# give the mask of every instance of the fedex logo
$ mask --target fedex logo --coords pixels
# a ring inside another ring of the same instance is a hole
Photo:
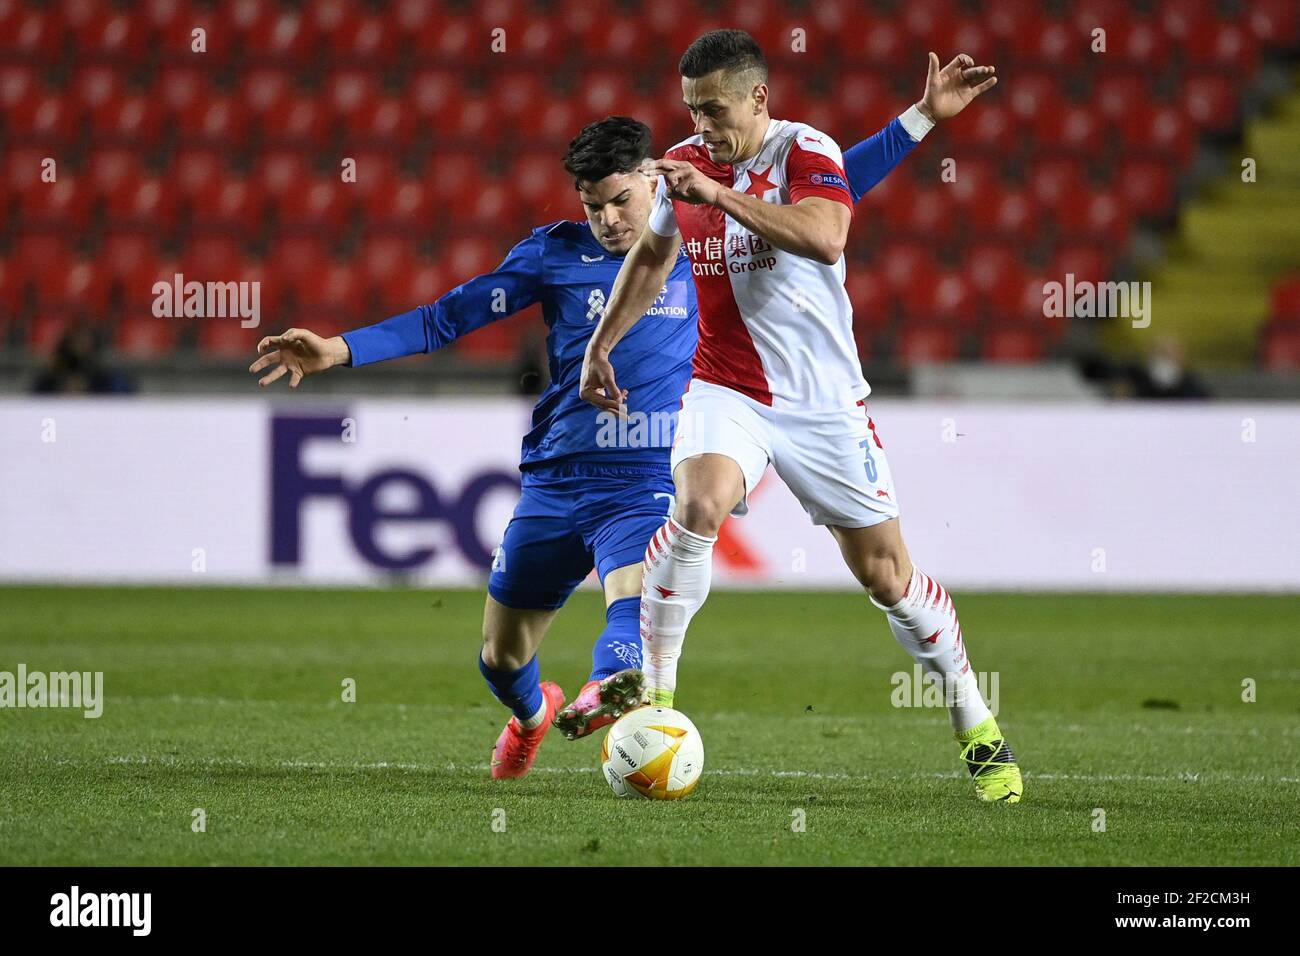
[[[442,523],[450,526],[462,559],[486,571],[492,564],[492,547],[481,540],[476,527],[479,510],[491,493],[507,490],[517,497],[521,483],[516,472],[485,470],[470,476],[461,489],[437,488],[426,474],[402,468],[382,469],[361,480],[348,480],[342,474],[306,471],[303,451],[313,442],[339,442],[340,422],[345,414],[304,417],[273,417],[271,425],[271,562],[278,565],[297,565],[301,560],[303,506],[311,499],[332,498],[345,502],[349,537],[358,554],[375,567],[391,570],[408,570],[425,564],[435,557],[438,549],[431,545],[410,547],[403,551],[383,548],[377,532],[384,526],[399,523]],[[407,488],[413,503],[402,507],[385,506],[384,490],[396,486]]]

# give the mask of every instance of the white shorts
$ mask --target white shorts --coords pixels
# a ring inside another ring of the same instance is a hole
[[[735,460],[744,475],[746,496],[757,484],[770,463],[816,524],[856,528],[874,525],[899,515],[893,482],[883,448],[863,401],[843,408],[817,411],[774,409],[729,388],[693,379],[684,396],[670,463],[674,471],[682,461],[704,454],[720,454]],[[740,517],[749,511],[744,497],[731,513]]]

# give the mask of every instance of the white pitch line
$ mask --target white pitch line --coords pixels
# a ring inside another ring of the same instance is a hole
[[[199,706],[310,707],[319,706],[333,710],[347,705],[338,700],[327,700],[322,703],[258,698],[239,699],[216,697],[185,697],[174,694],[158,696],[141,696],[129,695],[111,698],[112,703],[168,703]],[[1264,731],[1254,728],[1243,730],[1229,728],[1186,726],[1166,727],[1131,722],[1125,729],[1148,734],[1199,735],[1262,738],[1300,736],[1300,727],[1281,727]],[[1097,731],[1097,727],[1075,721],[1045,721],[1021,716],[1015,724],[1008,722],[1006,727],[1058,730],[1070,733],[1089,733]],[[798,715],[782,714],[755,714],[747,712],[692,712],[697,721],[772,720],[788,721],[798,719]],[[374,702],[366,704],[368,708],[396,709],[400,712],[423,711],[465,713],[471,708],[461,705],[442,705],[429,703]],[[888,713],[850,714],[813,714],[818,720],[851,723],[875,720],[896,720],[897,713],[892,711]],[[948,726],[947,716],[937,714],[917,719],[916,723]],[[1125,714],[1102,714],[1102,718],[1132,720],[1132,716]],[[923,708],[898,708],[909,711]]]
[[[1205,783],[1214,782],[1300,784],[1300,777],[1269,777],[1259,774],[1236,774],[1214,771],[1185,772],[1178,774],[1084,774],[1024,771],[1027,779],[1099,783],[1118,782]],[[720,768],[707,770],[709,775],[743,777],[793,778],[835,781],[890,781],[914,779],[965,779],[967,775],[959,770],[947,772],[880,773],[855,774],[800,770],[741,768]],[[283,760],[270,764],[281,769],[352,771],[386,769],[433,772],[488,771],[489,764],[428,764],[408,762],[346,762]],[[173,767],[200,766],[250,768],[266,766],[265,762],[247,761],[240,758],[205,757],[189,759],[143,755],[123,755],[107,758],[106,763],[117,765],[159,765]],[[599,775],[597,768],[575,767],[536,767],[534,773]],[[56,758],[57,763],[73,763],[66,758]]]

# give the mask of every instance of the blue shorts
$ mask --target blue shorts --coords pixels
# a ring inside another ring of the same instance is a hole
[[[667,461],[661,465],[614,465],[575,463],[544,466],[523,473],[521,497],[494,558],[488,592],[499,604],[518,609],[558,609],[594,567],[602,583],[610,571],[640,562],[651,537],[663,525],[672,508],[674,488]]]

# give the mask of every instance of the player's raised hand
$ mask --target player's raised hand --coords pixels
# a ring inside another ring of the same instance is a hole
[[[654,163],[651,168],[653,173],[664,177],[670,197],[693,204],[712,204],[716,202],[722,188],[720,184],[706,176],[691,163],[677,160],[662,159]]]
[[[273,366],[272,370],[258,381],[260,386],[268,386],[286,374],[290,376],[290,388],[296,388],[303,378],[347,362],[350,356],[348,346],[341,336],[326,339],[308,330],[292,328],[279,335],[264,337],[258,344],[259,358],[249,366],[249,371],[255,374]]]
[[[928,71],[924,94],[917,107],[933,121],[947,119],[960,113],[974,98],[996,85],[995,67],[986,65],[976,66],[973,59],[965,54],[959,54],[946,66],[940,69],[938,56],[930,51],[928,58]]]
[[[618,387],[613,367],[606,354],[602,352],[595,352],[589,347],[585,352],[581,374],[579,392],[579,397],[605,411],[611,411],[623,418],[628,393]]]

